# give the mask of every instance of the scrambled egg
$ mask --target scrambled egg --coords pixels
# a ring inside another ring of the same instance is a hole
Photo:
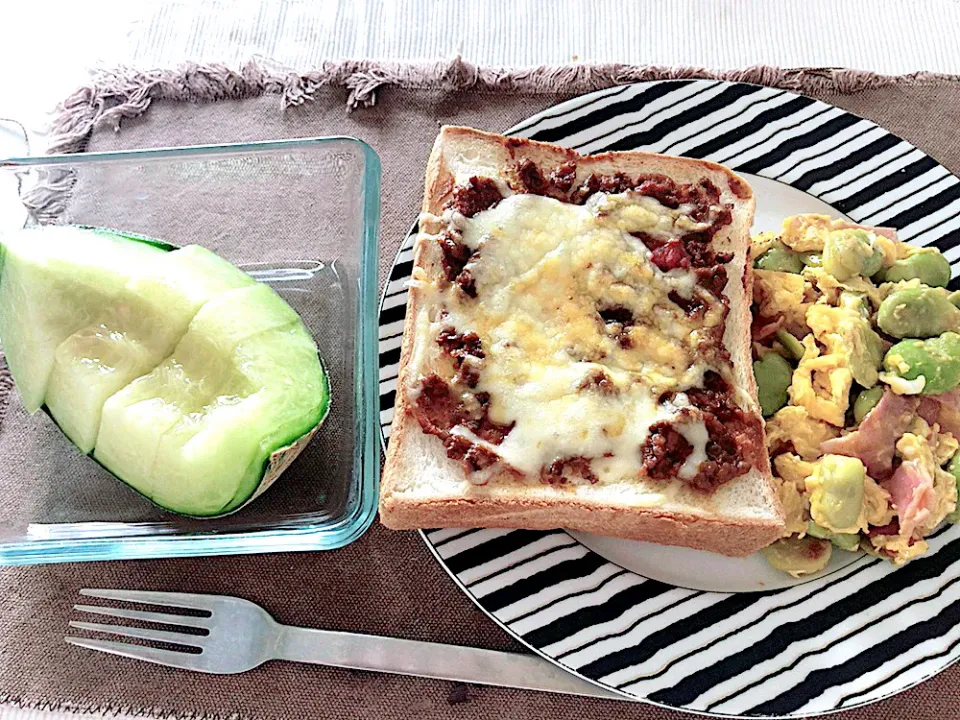
[[[804,460],[815,460],[822,454],[820,448],[821,443],[839,435],[839,430],[826,423],[811,416],[805,406],[789,405],[780,410],[766,422],[766,432],[768,448],[772,453],[791,442],[795,452]]]
[[[833,357],[844,366],[849,368],[855,381],[865,388],[873,387],[878,381],[878,372],[883,360],[883,346],[880,338],[857,308],[851,305],[844,306],[845,297],[840,297],[841,305],[837,307],[821,304],[812,305],[807,312],[807,322],[817,340],[826,347],[825,355]]]
[[[847,366],[847,358],[843,353],[835,352],[822,355],[813,335],[807,335],[802,341],[805,351],[794,373],[789,393],[792,404],[803,406],[811,417],[824,421],[842,429],[845,423],[845,415],[849,405],[849,393],[853,380],[853,374]]]
[[[784,536],[797,535],[805,535],[807,528],[807,517],[809,517],[809,503],[806,497],[796,483],[784,481],[779,484],[778,490],[785,517],[785,529]]]
[[[806,214],[786,218],[782,224],[780,239],[787,246],[799,252],[821,252],[824,247],[824,237],[828,232],[843,226],[842,221],[836,221],[824,215]]]
[[[751,253],[752,257],[757,258],[769,249],[775,242],[778,235],[774,232],[764,232],[753,236],[751,239]]]
[[[817,463],[804,460],[798,456],[790,452],[786,452],[778,455],[774,459],[774,467],[778,476],[785,481],[796,485],[800,488],[804,490],[806,478],[810,477],[816,469]]]
[[[913,559],[926,553],[930,545],[924,540],[917,540],[897,534],[898,535],[879,535],[871,537],[869,543],[863,545],[864,549],[873,554],[891,561],[895,566],[901,566]]]
[[[857,276],[842,281],[838,280],[821,268],[815,267],[806,267],[802,273],[804,280],[814,288],[827,303],[838,304],[841,293],[845,291],[867,296],[874,308],[878,307],[886,295],[867,279]],[[901,283],[888,283],[887,285],[898,285]]]
[[[864,509],[866,524],[881,527],[890,524],[896,514],[891,502],[890,494],[871,478],[867,476],[864,483]]]
[[[933,441],[933,452],[935,461],[938,467],[945,465],[957,452],[960,447],[960,443],[950,432],[936,432]],[[922,421],[922,419],[918,418],[916,419]]]
[[[768,271],[757,269],[754,273],[754,290],[755,298],[760,304],[766,317],[783,317],[785,330],[796,335],[804,334],[806,326],[806,312],[811,303],[806,299],[811,289],[810,283],[801,275],[775,271]]]
[[[958,507],[957,479],[944,468],[960,450],[960,440],[937,424],[929,425],[918,416],[896,442],[894,468],[910,462],[909,472],[878,481],[863,471],[862,482],[856,474],[847,473],[848,482],[840,483],[826,477],[825,462],[847,466],[871,461],[824,454],[823,443],[859,430],[850,408],[858,393],[882,383],[885,390],[895,390],[880,371],[888,345],[874,329],[875,313],[884,299],[894,291],[921,286],[920,279],[875,283],[865,274],[833,270],[842,280],[827,271],[820,254],[828,260],[837,258],[834,249],[841,241],[831,235],[842,231],[858,233],[867,250],[849,262],[842,256],[841,267],[865,267],[882,255],[882,268],[920,251],[882,233],[819,215],[801,215],[785,219],[780,233],[762,233],[751,239],[754,259],[773,248],[793,250],[804,264],[799,273],[755,268],[754,302],[759,317],[778,323],[798,341],[789,347],[767,333],[759,334],[753,346],[756,356],[778,351],[795,366],[788,394],[789,402],[766,420],[767,442],[787,523],[783,543],[796,543],[795,551],[812,539],[826,540],[847,551],[859,546],[900,566],[930,549],[925,538]],[[960,426],[960,405],[947,403],[940,405],[940,421],[951,427]],[[826,565],[827,553],[822,563],[801,567],[777,567],[793,574],[811,573]],[[905,497],[911,501],[899,514],[893,497]],[[841,508],[843,512],[831,515],[830,508]],[[858,403],[858,419],[865,412]],[[913,482],[924,486],[913,492]]]

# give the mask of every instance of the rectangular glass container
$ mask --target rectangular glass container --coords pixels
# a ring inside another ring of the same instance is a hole
[[[0,565],[77,561],[194,556],[333,549],[355,540],[368,528],[376,512],[380,460],[377,427],[376,322],[380,164],[372,148],[353,138],[332,137],[223,145],[8,159],[0,162],[0,192],[17,186],[34,223],[67,223],[111,228],[158,238],[175,245],[202,244],[272,286],[300,314],[316,341],[332,386],[331,412],[316,436],[283,476],[263,495],[235,514],[219,519],[193,520],[179,517],[151,504],[78,451],[45,414],[27,415],[13,387],[0,387]],[[21,226],[22,217],[0,216],[0,231]]]

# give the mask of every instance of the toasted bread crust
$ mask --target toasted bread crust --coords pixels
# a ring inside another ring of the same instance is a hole
[[[413,455],[425,453],[460,483],[467,482],[460,465],[447,459],[440,440],[424,434],[410,410],[406,389],[418,370],[410,365],[417,318],[422,309],[423,293],[415,286],[410,291],[404,329],[392,432],[382,479],[380,515],[385,526],[396,529],[435,527],[490,527],[544,529],[564,527],[602,534],[683,546],[737,556],[748,554],[780,537],[784,521],[765,452],[753,453],[764,460],[751,472],[771,500],[771,516],[743,519],[709,517],[692,507],[690,512],[665,512],[662,508],[610,506],[568,492],[537,498],[520,484],[512,493],[492,493],[478,487],[446,497],[417,497],[401,492],[405,477],[421,465]],[[577,183],[592,173],[665,174],[681,184],[707,179],[737,194],[733,225],[714,241],[715,250],[735,252],[725,294],[732,299],[724,340],[732,358],[738,385],[752,398],[750,410],[759,414],[755,383],[750,364],[750,311],[752,284],[750,265],[746,256],[755,201],[747,183],[727,169],[714,163],[635,152],[613,153],[584,157],[568,149],[524,139],[510,139],[466,128],[443,127],[428,162],[422,211],[440,215],[454,188],[454,172],[447,164],[445,152],[451,147],[481,148],[485,157],[494,159],[501,177],[508,177],[519,160],[529,159],[547,170],[567,161],[577,162]],[[432,264],[425,243],[416,243],[413,266],[430,270]],[[760,432],[752,441],[762,448],[765,440]]]

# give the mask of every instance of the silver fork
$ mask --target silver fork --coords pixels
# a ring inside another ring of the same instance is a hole
[[[64,639],[73,645],[177,668],[217,674],[232,674],[248,671],[270,660],[283,660],[481,684],[623,700],[628,698],[579,678],[537,656],[386,637],[294,627],[279,624],[259,605],[240,598],[216,595],[100,589],[80,589],[82,596],[207,612],[206,617],[103,606],[75,605],[74,610],[112,617],[202,630],[205,634],[89,622],[70,621],[72,628],[182,646],[190,649],[181,651],[116,641],[69,636]]]

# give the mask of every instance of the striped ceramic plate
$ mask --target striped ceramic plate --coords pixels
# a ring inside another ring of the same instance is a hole
[[[883,698],[926,679],[960,658],[960,525],[940,530],[931,541],[929,554],[899,570],[873,557],[849,555],[820,576],[803,582],[766,584],[750,560],[732,570],[727,560],[632,544],[577,537],[563,531],[437,530],[423,533],[428,546],[464,591],[507,631],[539,653],[579,675],[639,699],[671,707],[719,715],[799,717],[853,707]],[[718,161],[747,176],[759,197],[755,230],[776,229],[784,215],[822,210],[869,225],[896,227],[904,241],[938,247],[954,265],[954,286],[960,266],[960,180],[921,151],[870,122],[820,101],[755,85],[681,79],[607,89],[558,105],[514,127],[511,134],[573,147],[582,153],[636,149]],[[383,296],[380,319],[380,402],[384,442],[389,437],[408,279],[412,268],[412,234],[399,252]]]

